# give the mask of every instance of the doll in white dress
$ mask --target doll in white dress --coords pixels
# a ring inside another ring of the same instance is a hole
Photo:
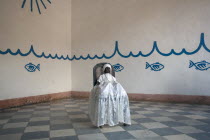
[[[115,77],[114,77],[110,74],[111,66],[110,64],[105,64],[103,67],[104,74],[100,75],[99,79],[97,80],[97,84],[95,85],[91,91],[91,94],[89,98],[89,115],[92,122],[95,126],[102,128],[102,126],[106,124],[110,126],[113,126],[118,124],[121,123],[125,126],[126,125],[131,125],[129,102],[127,94],[123,87],[122,87],[120,83],[117,82]]]

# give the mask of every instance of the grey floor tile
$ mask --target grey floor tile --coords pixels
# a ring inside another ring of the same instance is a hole
[[[197,125],[206,125],[208,124],[197,120],[191,119],[187,119],[189,120],[181,120],[177,122],[186,123],[184,124],[194,126]]]
[[[184,126],[186,126],[186,124],[175,121],[169,121],[167,122],[161,122],[161,123],[166,125],[170,127]]]
[[[72,123],[74,128],[93,128],[94,127],[91,122],[84,122],[80,123]]]
[[[2,124],[2,125],[8,122],[10,120],[8,119],[2,119],[1,121],[0,119],[0,124]]]
[[[113,132],[125,131],[124,127],[122,126],[123,127],[119,126],[115,126],[109,127],[110,126],[106,126],[102,128],[101,131],[102,132],[104,133]]]
[[[140,124],[131,124],[133,125],[123,127],[123,129],[127,130],[125,131],[134,130],[141,130],[148,129]]]
[[[11,119],[7,122],[9,123],[13,123],[24,122],[28,122],[30,118],[22,118],[18,119]]]
[[[161,136],[174,135],[182,134],[182,133],[172,128],[166,127],[168,128],[162,128],[152,129],[150,130]]]
[[[149,129],[160,128],[166,128],[167,126],[159,122],[151,122],[147,123],[141,123],[141,125],[143,125],[145,127]]]
[[[75,129],[77,135],[91,134],[100,133],[101,133],[101,130],[97,128],[82,128],[78,129]]]
[[[74,129],[63,129],[61,130],[51,130],[50,133],[50,138],[57,137],[73,136],[77,135],[76,134]]]
[[[0,135],[0,139],[3,140],[20,140],[22,135],[23,134],[10,134],[8,135]]]
[[[51,112],[49,110],[45,110],[43,111],[34,111],[33,114],[44,114],[42,113],[46,114],[49,114]]]
[[[51,124],[50,126],[50,130],[54,130],[67,129],[72,129],[73,128],[72,124],[67,124],[69,123],[65,124]]]
[[[19,122],[17,123],[8,123],[3,126],[4,129],[11,128],[17,128],[26,127],[28,123],[29,122]]]
[[[210,124],[210,119],[203,119],[199,120],[198,118],[199,121]]]
[[[6,111],[6,112],[0,112],[1,114],[0,118],[3,117],[4,118],[6,116],[6,117],[11,117],[14,116],[15,113],[17,112],[8,112]],[[1,119],[0,119],[1,120]]]
[[[176,112],[176,114],[181,115],[192,115],[192,113],[186,112]]]
[[[33,113],[31,112],[17,112],[13,115],[31,115]]]
[[[177,114],[176,113],[168,112],[156,112],[159,114],[163,116],[169,116],[167,117],[173,116],[177,116]]]
[[[68,112],[69,116],[70,115],[83,114],[85,113],[81,111],[77,111],[75,112]]]
[[[210,124],[206,125],[199,125],[193,126],[196,128],[204,131],[210,133]]]
[[[37,139],[45,138],[49,138],[49,131],[41,131],[39,132],[34,132],[24,133],[21,138],[21,140]]]
[[[72,122],[71,123],[70,119],[66,120],[50,120],[50,124],[54,125],[55,124],[71,124]]]
[[[99,133],[95,134],[90,134],[82,135],[78,135],[79,140],[109,140],[103,135],[105,134]]]
[[[169,118],[176,120],[179,120],[177,121],[182,120],[188,120],[189,118],[184,116],[178,115],[180,116],[170,116]]]
[[[155,137],[149,137],[139,138],[136,140],[167,140],[167,139],[161,136],[157,136]]]
[[[0,131],[3,127],[3,124],[0,124]]]
[[[152,113],[150,114],[144,114],[144,116],[149,117],[161,117],[162,115],[156,113]]]
[[[5,135],[10,134],[23,133],[25,128],[26,127],[21,127],[23,128],[12,128],[4,129],[0,129],[0,135]],[[1,137],[2,136],[0,136],[0,137]]]
[[[193,133],[200,133],[205,132],[199,129],[194,128],[196,127],[188,126],[181,126],[179,127],[172,127],[173,129],[177,129],[176,130],[186,134]]]
[[[137,119],[133,119],[134,121],[140,123],[144,123],[149,122],[147,123],[152,122],[157,122],[149,118],[139,118]]]
[[[37,104],[2,110],[0,110],[0,139],[4,138],[5,140],[10,139],[20,139],[22,134],[22,139],[49,140],[55,140],[78,139],[85,140],[106,139],[104,140],[113,139],[123,139],[132,140],[136,139],[141,140],[192,140],[200,139],[205,140],[209,140],[210,128],[210,106],[204,105],[175,104],[173,103],[149,102],[130,102],[132,125],[125,127],[121,125],[110,127],[105,125],[102,130],[94,126],[93,126],[87,114],[88,112],[88,100],[84,99],[65,99],[45,103]],[[127,137],[126,133],[132,136],[133,137]]]
[[[64,137],[58,137],[50,138],[50,140],[78,140],[78,137],[76,136],[66,136]]]
[[[168,140],[197,140],[185,134],[180,134],[182,135],[174,135],[164,136],[164,138],[166,138]]]
[[[68,120],[70,118],[67,116],[52,116],[51,115],[50,120]]]
[[[192,119],[209,119],[207,117],[200,115],[183,115],[185,116]]]
[[[70,119],[72,122],[90,122],[90,119],[88,118],[74,118]]]
[[[131,119],[146,118],[146,116],[139,114],[133,114],[132,116],[131,114]]]
[[[150,117],[151,119],[156,121],[161,122],[174,121],[174,120],[168,117]]]
[[[135,137],[135,138],[140,139],[151,137],[155,137],[159,136],[159,135],[149,130],[131,130],[133,131],[128,131],[129,133]]]
[[[81,119],[89,118],[88,115],[84,114],[83,115],[81,114],[77,114],[75,115],[69,115],[69,118],[72,119],[80,118]]]
[[[49,125],[44,125],[40,126],[30,126],[26,127],[25,131],[23,132],[30,132],[43,131],[49,131],[50,130]]]
[[[0,118],[0,120],[3,120],[11,118],[12,116],[1,115]]]
[[[120,131],[121,132],[114,132],[104,133],[105,137],[110,140],[116,140],[116,138],[120,140],[127,139],[132,139],[136,138],[127,132],[125,130],[124,132]]]
[[[33,114],[32,117],[46,117],[50,116],[50,113],[44,113],[40,114]]]
[[[149,110],[141,111],[143,110],[139,111],[135,111],[138,113],[143,115],[148,114],[153,114],[155,112],[151,111],[147,111]]]
[[[12,116],[12,119],[16,119],[29,118],[31,117],[31,114],[27,114],[29,115],[16,115]]]
[[[210,133],[192,133],[187,135],[192,136],[190,137],[195,138],[197,140],[210,140]]]
[[[36,121],[30,122],[29,121],[28,126],[32,126],[45,125],[49,125],[50,123],[49,119],[48,121]]]
[[[51,120],[50,119],[50,117],[31,117],[30,120],[30,122],[45,121]]]

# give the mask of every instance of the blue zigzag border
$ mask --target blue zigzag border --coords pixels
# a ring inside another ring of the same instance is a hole
[[[92,59],[90,60],[96,59],[100,59],[104,58],[106,59],[110,59],[116,55],[117,54],[122,57],[124,58],[128,58],[132,56],[133,57],[140,57],[138,56],[147,57],[149,56],[156,50],[160,55],[165,56],[169,56],[173,54],[176,55],[180,55],[184,54],[188,55],[192,55],[198,52],[202,47],[208,52],[210,52],[210,50],[205,44],[204,37],[204,33],[201,33],[200,37],[200,41],[199,45],[197,49],[191,52],[189,52],[184,48],[179,52],[175,52],[175,50],[173,49],[168,53],[164,53],[159,50],[158,46],[156,41],[154,41],[152,50],[147,54],[143,54],[140,50],[139,53],[135,54],[134,55],[132,51],[130,51],[128,55],[125,55],[120,52],[118,45],[118,41],[115,42],[115,48],[114,52],[110,56],[106,56],[104,52],[102,55],[103,56],[94,55],[93,57],[89,54],[85,57],[82,55],[81,55],[78,57],[77,58],[74,54],[72,58],[71,59],[68,55],[65,57],[62,55],[59,57],[56,53],[55,56],[52,56],[52,54],[45,55],[45,54],[43,51],[40,55],[36,53],[32,44],[30,50],[26,53],[22,53],[20,49],[19,49],[15,52],[13,52],[9,49],[5,50],[7,51],[1,51],[0,49],[0,54],[4,55],[9,54],[14,55],[14,56],[19,54],[19,55],[23,56],[27,56],[31,54],[31,52],[35,56],[39,58],[45,57],[43,58],[49,59],[47,58],[62,60],[60,59],[66,60],[70,60],[70,61],[74,60],[78,60],[83,59],[83,60]]]

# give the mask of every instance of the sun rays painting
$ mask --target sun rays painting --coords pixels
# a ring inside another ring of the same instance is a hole
[[[29,5],[30,11],[33,12],[36,8],[38,11],[40,15],[41,13],[41,9],[44,9],[42,8],[47,9],[46,4],[51,4],[51,1],[49,0],[23,0],[22,5],[22,6],[20,7],[25,8],[26,3],[30,4]]]

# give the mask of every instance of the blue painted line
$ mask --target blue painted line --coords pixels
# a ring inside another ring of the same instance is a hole
[[[50,3],[51,5],[51,1],[50,0],[46,0]]]
[[[24,8],[26,0],[23,0],[22,6],[20,7]]]
[[[177,52],[173,49],[171,49],[171,51],[167,53],[164,53],[161,51],[159,49],[156,41],[154,41],[152,49],[149,53],[145,54],[140,51],[136,54],[132,54],[134,53],[131,51],[126,55],[122,54],[119,49],[118,41],[115,42],[115,48],[113,53],[109,56],[108,56],[104,53],[100,56],[96,55],[92,56],[89,55],[91,54],[87,54],[87,56],[80,55],[79,57],[76,57],[74,54],[72,58],[71,58],[67,55],[65,58],[63,55],[59,56],[56,53],[54,56],[51,54],[46,55],[43,51],[41,54],[37,54],[34,49],[32,44],[30,50],[26,53],[21,52],[21,50],[19,49],[15,52],[13,52],[9,49],[5,50],[7,51],[1,51],[0,49],[0,54],[4,55],[9,54],[16,56],[15,55],[27,56],[31,54],[31,53],[38,58],[42,58],[43,57],[47,59],[49,58],[53,59],[64,60],[70,60],[68,61],[77,60],[86,60],[91,59],[89,60],[98,59],[110,59],[116,55],[117,54],[122,57],[124,58],[135,57],[148,57],[154,53],[154,51],[158,52],[161,56],[164,56],[177,55],[177,56],[185,54],[188,55],[192,55],[197,53],[203,46],[203,49],[210,53],[210,49],[206,46],[204,39],[204,33],[201,33],[200,38],[200,42],[197,49],[191,52],[187,51],[184,47],[180,52]]]
[[[44,0],[40,0],[45,9],[47,9],[43,1]]]
[[[41,8],[40,5],[41,2],[41,6],[42,4],[44,8],[47,9],[47,8],[43,0],[27,0],[30,2],[30,11],[33,12],[34,11],[34,7],[32,7],[36,5],[38,10],[39,14],[41,14],[41,10],[42,6]],[[22,1],[22,6],[20,7],[24,8],[25,6],[26,0],[22,0],[23,2]],[[50,0],[46,0],[47,2],[51,4],[51,1]],[[40,3],[39,2],[40,1]]]
[[[33,0],[31,0],[30,7],[31,5],[31,12],[33,12]]]
[[[38,1],[36,0],[36,4],[39,12],[40,15],[41,13],[39,6]]]

